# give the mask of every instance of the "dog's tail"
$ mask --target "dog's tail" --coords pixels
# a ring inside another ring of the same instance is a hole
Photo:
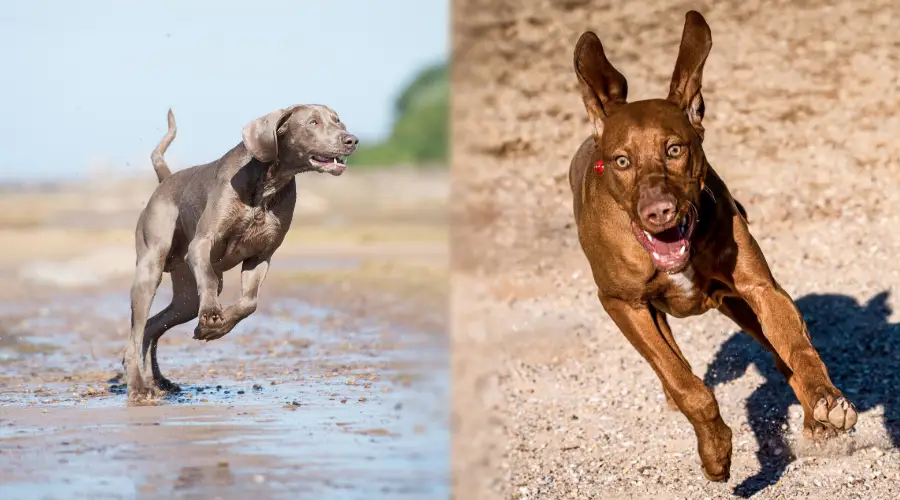
[[[159,182],[170,176],[171,172],[164,159],[164,154],[176,135],[176,125],[173,112],[169,109],[167,118],[168,120],[168,128],[166,133],[151,154],[151,160]]]

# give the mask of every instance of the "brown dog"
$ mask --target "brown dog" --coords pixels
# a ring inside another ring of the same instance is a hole
[[[729,477],[732,432],[722,419],[713,392],[696,376],[677,345],[665,316],[684,317],[718,309],[769,350],[803,407],[805,435],[818,440],[852,428],[858,419],[854,406],[834,387],[792,299],[774,279],[763,254],[747,227],[746,213],[707,161],[702,148],[704,105],[701,89],[702,71],[712,44],[709,26],[698,12],[687,12],[680,49],[667,98],[627,103],[627,80],[609,62],[598,37],[592,32],[583,33],[575,48],[574,63],[585,107],[595,131],[580,147],[571,162],[569,177],[574,197],[574,212],[581,246],[591,266],[602,306],[627,338],[654,369],[661,380],[668,402],[678,408],[694,427],[704,474],[709,480],[724,481]]]

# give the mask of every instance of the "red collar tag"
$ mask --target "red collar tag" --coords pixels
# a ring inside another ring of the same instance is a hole
[[[603,173],[604,171],[604,167],[603,162],[604,161],[600,160],[595,163],[594,167],[594,171],[599,175]]]

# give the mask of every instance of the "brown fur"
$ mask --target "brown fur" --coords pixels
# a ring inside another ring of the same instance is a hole
[[[806,435],[819,440],[852,428],[857,420],[856,410],[832,383],[794,303],[775,280],[760,249],[749,230],[744,208],[733,197],[702,152],[704,105],[701,89],[703,67],[712,45],[710,29],[699,12],[687,12],[681,45],[667,98],[627,103],[627,81],[610,63],[597,36],[588,31],[577,42],[574,62],[584,103],[595,132],[580,146],[571,163],[569,177],[574,197],[574,213],[581,245],[591,267],[603,308],[658,375],[670,405],[679,408],[695,429],[704,474],[709,480],[724,481],[729,477],[731,454],[731,431],[722,419],[714,395],[692,371],[670,331],[665,315],[684,317],[718,309],[770,351],[804,409]],[[638,239],[641,231],[655,237],[685,220],[690,221],[685,261],[658,264]],[[602,159],[606,171],[598,176],[591,167]]]

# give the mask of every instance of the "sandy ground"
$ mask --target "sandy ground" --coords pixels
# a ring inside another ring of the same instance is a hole
[[[452,283],[453,393],[453,485],[456,498],[798,498],[838,495],[844,498],[900,498],[900,328],[896,290],[900,269],[897,260],[900,189],[900,40],[897,1],[776,1],[622,2],[571,0],[458,0],[454,2]],[[569,159],[589,131],[572,68],[572,48],[583,30],[597,31],[613,64],[629,79],[630,100],[665,96],[687,9],[700,9],[712,27],[714,45],[704,73],[706,155],[749,212],[752,228],[778,280],[796,300],[835,382],[862,412],[855,432],[820,449],[798,438],[801,408],[762,350],[717,313],[673,322],[674,333],[697,375],[714,388],[724,418],[735,433],[731,479],[725,484],[708,483],[701,475],[693,432],[683,415],[666,410],[657,377],[604,315],[572,226],[571,199],[566,178]]]
[[[156,406],[127,407],[120,362],[128,330],[130,276],[133,271],[133,223],[154,185],[149,169],[145,180],[98,180],[36,190],[20,189],[0,194],[0,276],[5,284],[0,294],[0,493],[3,499],[62,498],[294,498],[441,498],[449,495],[448,343],[445,336],[447,292],[447,172],[356,172],[352,169],[341,178],[301,176],[301,193],[294,226],[276,256],[262,292],[260,309],[223,339],[205,344],[191,339],[194,322],[174,328],[161,340],[160,361],[163,372],[184,389]],[[224,304],[239,297],[239,270],[225,276]],[[166,277],[153,304],[156,311],[168,303],[172,294]]]

